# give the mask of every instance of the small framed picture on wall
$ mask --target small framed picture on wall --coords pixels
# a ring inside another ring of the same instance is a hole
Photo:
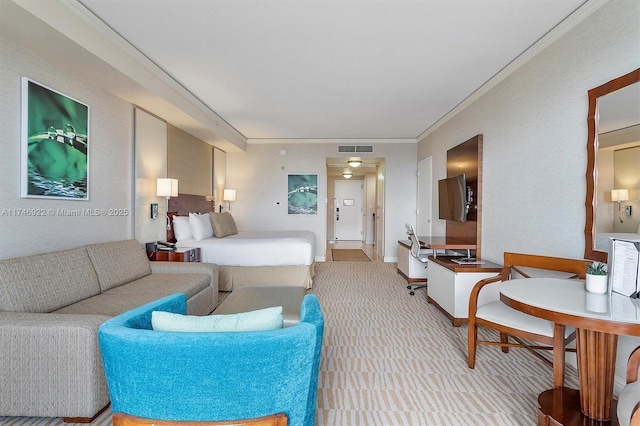
[[[318,174],[288,174],[288,214],[293,215],[317,215],[318,203]]]

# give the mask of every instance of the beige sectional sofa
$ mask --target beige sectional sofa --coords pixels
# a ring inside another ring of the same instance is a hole
[[[109,404],[109,396],[105,381],[97,338],[98,327],[107,319],[130,309],[174,293],[186,293],[189,314],[207,315],[216,307],[218,299],[218,271],[216,265],[203,263],[150,262],[142,245],[136,239],[121,241],[89,245],[73,249],[4,260],[0,260],[0,384],[0,416],[25,416],[64,417],[68,420],[92,418]]]

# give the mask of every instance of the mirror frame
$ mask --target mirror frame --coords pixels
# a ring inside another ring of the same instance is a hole
[[[606,251],[596,250],[595,245],[595,217],[596,199],[597,161],[598,139],[597,125],[598,109],[597,103],[598,98],[614,92],[632,84],[636,83],[640,81],[640,68],[639,68],[625,75],[621,76],[588,91],[588,105],[587,124],[588,130],[587,147],[586,186],[586,195],[585,204],[586,210],[584,258],[597,261],[606,262],[608,254]]]

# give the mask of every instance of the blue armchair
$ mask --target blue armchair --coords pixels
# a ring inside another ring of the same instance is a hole
[[[285,411],[290,426],[309,426],[315,424],[318,374],[324,322],[317,296],[308,294],[302,300],[299,325],[271,331],[193,333],[152,331],[151,326],[151,311],[158,310],[186,314],[186,295],[175,294],[121,314],[105,322],[99,329],[99,341],[113,412],[122,412],[137,416],[163,420],[233,420],[259,417]]]

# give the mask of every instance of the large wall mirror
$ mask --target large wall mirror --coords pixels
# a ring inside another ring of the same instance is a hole
[[[587,119],[588,127],[586,185],[586,192],[585,259],[606,261],[610,238],[640,238],[640,68],[588,91],[589,106]]]

